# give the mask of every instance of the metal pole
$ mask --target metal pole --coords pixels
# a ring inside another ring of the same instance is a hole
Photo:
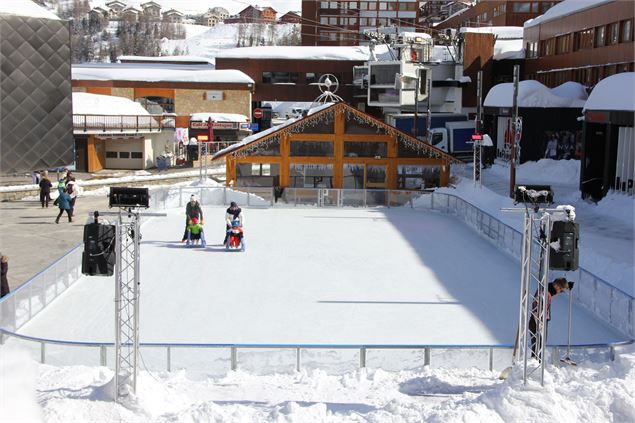
[[[418,96],[419,88],[420,80],[419,82],[420,74],[418,74],[416,79],[415,80],[415,91],[414,95],[415,107],[414,113],[413,128],[413,136],[417,139],[418,109]]]
[[[482,141],[476,141],[473,145],[473,149],[474,157],[473,155],[474,181],[476,186],[481,187],[482,154]],[[477,115],[475,125],[475,134],[481,134],[482,114],[482,71],[477,72]]]
[[[430,135],[431,123],[431,119],[430,100],[432,92],[431,93],[432,85],[432,79],[430,78],[426,80],[427,88],[427,112],[426,129],[426,133],[427,141],[430,145],[432,141]]]
[[[199,170],[199,181],[201,184],[203,180],[202,171],[202,156],[201,152],[202,150],[201,141],[198,141],[197,144],[198,148],[198,152]]]
[[[514,194],[514,189],[516,182],[516,138],[516,121],[518,117],[518,103],[517,103],[519,79],[519,73],[520,65],[514,65],[513,74],[513,116],[512,120],[513,134],[514,138],[511,144],[510,173],[510,180],[509,195],[512,199]]]

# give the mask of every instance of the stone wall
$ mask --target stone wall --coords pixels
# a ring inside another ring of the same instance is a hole
[[[175,111],[178,116],[188,116],[193,113],[199,113],[203,112],[214,113],[232,113],[241,114],[250,117],[251,111],[251,93],[247,90],[222,90],[223,94],[223,100],[205,100],[205,90],[178,89],[175,92]]]

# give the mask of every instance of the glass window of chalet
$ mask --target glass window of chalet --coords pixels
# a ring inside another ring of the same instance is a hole
[[[397,174],[397,189],[412,189],[417,190],[426,188],[437,187],[439,186],[440,178],[440,170],[439,166],[413,165],[398,165]]]
[[[318,73],[314,73],[310,72],[305,74],[305,80],[307,84],[313,83],[317,83],[321,75]]]
[[[596,27],[595,34],[595,47],[600,47],[605,46],[606,38],[606,27],[604,26],[599,26],[601,27]]]
[[[303,133],[307,134],[311,133],[328,134],[332,134],[334,131],[334,126],[333,121],[325,121],[319,120],[321,121],[308,122],[304,128]]]
[[[333,142],[329,141],[291,141],[290,150],[290,156],[293,157],[303,156],[324,157],[333,157],[334,153],[334,147]]]
[[[531,9],[531,3],[529,2],[513,2],[512,7],[513,12],[516,13],[530,13]]]
[[[632,25],[632,20],[621,21],[621,42],[628,42],[632,41],[632,29],[633,23]]]
[[[353,141],[344,141],[344,157],[387,157],[387,142],[375,142]]]
[[[364,189],[364,170],[365,166],[362,164],[343,164],[343,189]]]
[[[274,142],[262,142],[255,144],[252,146],[247,147],[249,156],[280,156],[280,144],[278,140]]]
[[[333,188],[333,164],[300,164],[294,163],[290,165],[289,180],[289,186],[297,188]]]
[[[362,124],[353,119],[349,119],[351,120],[346,120],[345,125],[345,133],[350,134],[376,134],[377,130],[376,128],[367,124]]]
[[[236,166],[236,186],[263,186],[270,187],[279,185],[280,168],[278,164],[266,163],[238,163]]]
[[[268,83],[268,84],[272,82],[272,73],[270,72],[262,72],[262,82],[264,83]]]
[[[320,23],[324,25],[327,24],[328,24],[328,17],[324,16],[321,16],[320,19]]]

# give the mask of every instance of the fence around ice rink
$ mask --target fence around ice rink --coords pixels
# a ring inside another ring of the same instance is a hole
[[[399,370],[415,369],[423,365],[435,367],[473,367],[492,370],[502,369],[511,363],[512,345],[317,345],[293,344],[211,344],[141,343],[142,368],[154,371],[184,369],[192,376],[222,375],[229,370],[241,369],[256,374],[266,374],[298,370],[320,369],[333,373],[341,373],[365,367]],[[457,196],[444,193],[412,191],[288,188],[281,192],[271,188],[175,187],[151,190],[151,210],[183,207],[194,193],[202,205],[227,205],[231,200],[248,207],[387,207],[404,206],[452,215],[471,227],[505,253],[520,260],[522,236],[520,232]],[[79,342],[32,337],[19,334],[18,330],[82,277],[81,270],[82,244],[80,244],[5,297],[0,300],[0,342],[20,344],[43,363],[58,365],[114,365],[114,344],[106,342]],[[575,272],[567,274],[568,279],[576,281],[573,293],[575,301],[589,310],[598,318],[624,334],[629,339],[625,342],[572,346],[572,359],[613,360],[616,347],[632,343],[635,331],[635,299],[584,269]],[[557,364],[566,345],[549,345],[547,359]]]

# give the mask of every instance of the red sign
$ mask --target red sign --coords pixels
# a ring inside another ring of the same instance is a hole
[[[254,118],[262,118],[264,114],[262,109],[260,108],[256,108],[253,110],[253,114]]]

